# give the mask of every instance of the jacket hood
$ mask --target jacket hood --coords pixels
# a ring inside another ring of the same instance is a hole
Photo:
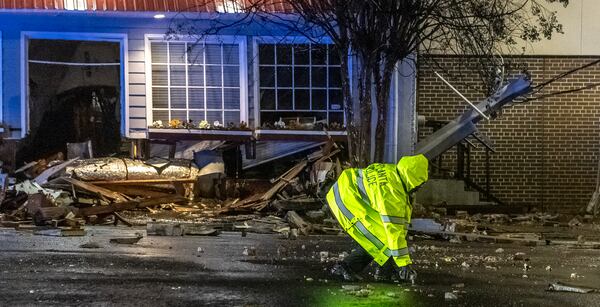
[[[397,164],[397,170],[399,173],[401,179],[404,183],[408,192],[412,191],[416,188],[420,186],[428,180],[428,160],[422,155],[417,155],[415,156],[406,156],[402,158]]]

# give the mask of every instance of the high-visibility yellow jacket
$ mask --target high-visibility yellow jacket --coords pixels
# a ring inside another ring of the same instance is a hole
[[[392,256],[396,264],[401,267],[412,263],[410,259],[406,238],[407,231],[411,216],[412,206],[410,196],[410,192],[424,183],[428,180],[428,160],[422,155],[402,157],[397,165],[391,164],[373,164],[364,169],[348,169],[342,172],[339,178],[327,194],[327,201],[332,212],[344,230],[372,256],[379,265],[382,265]]]

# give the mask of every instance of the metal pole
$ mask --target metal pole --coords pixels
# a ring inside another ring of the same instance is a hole
[[[486,200],[490,201],[490,192],[491,194],[490,187],[490,150],[486,148],[486,159],[485,163],[486,179]]]

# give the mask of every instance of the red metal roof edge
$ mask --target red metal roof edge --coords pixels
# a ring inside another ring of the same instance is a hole
[[[145,12],[192,12],[209,13],[226,11],[240,5],[242,9],[250,6],[254,3],[261,2],[261,6],[267,11],[275,13],[289,13],[293,12],[291,5],[284,0],[84,0],[85,4],[85,8],[76,10],[81,11]],[[81,0],[0,0],[0,10],[41,10],[64,11],[72,11],[65,9],[65,1],[71,1],[74,3],[82,3]]]

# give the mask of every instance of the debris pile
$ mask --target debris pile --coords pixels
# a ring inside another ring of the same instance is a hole
[[[66,160],[62,154],[29,163],[12,173],[2,175],[0,183],[0,221],[3,227],[18,227],[29,224],[46,227],[77,229],[86,224],[122,223],[126,225],[147,225],[148,235],[217,235],[223,230],[266,233],[279,233],[284,237],[292,239],[298,236],[316,233],[339,233],[336,223],[329,216],[323,197],[341,169],[339,159],[333,160],[340,150],[334,142],[328,142],[324,147],[304,158],[282,175],[272,180],[264,193],[253,190],[251,194],[246,196],[239,192],[227,193],[228,185],[223,166],[215,167],[214,162],[197,168],[197,161],[153,158],[147,161],[113,157],[82,159],[78,157]],[[206,190],[218,190],[217,196],[237,195],[236,199],[206,199],[202,193]]]
[[[560,245],[578,248],[590,248],[595,249],[600,248],[600,236],[589,234],[596,231],[596,226],[587,219],[558,214],[549,214],[536,212],[523,214],[476,214],[470,215],[465,211],[455,211],[457,215],[433,218],[413,218],[409,229],[412,234],[432,238],[448,240],[452,243],[471,242],[475,241],[493,243],[510,243],[529,246],[544,245]],[[503,249],[499,248],[496,253],[502,253]],[[586,223],[580,222],[585,219]]]

